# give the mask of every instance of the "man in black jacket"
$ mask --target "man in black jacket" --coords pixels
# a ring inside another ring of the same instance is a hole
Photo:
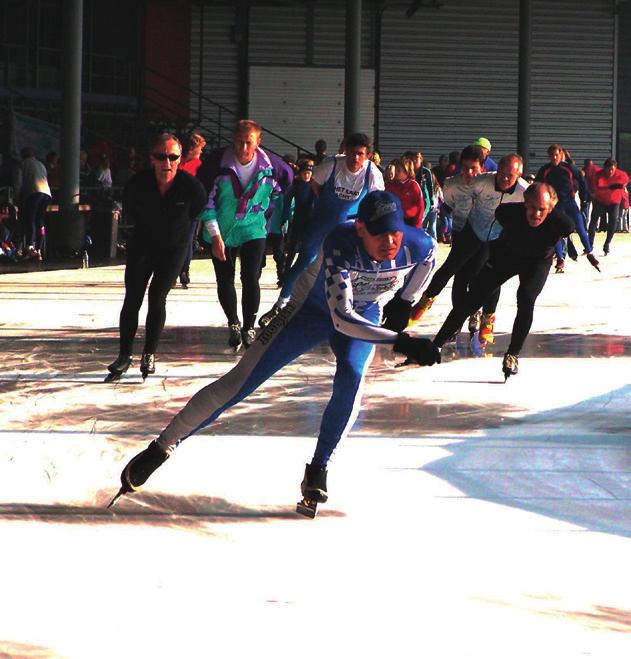
[[[151,152],[151,168],[134,175],[126,185],[123,195],[123,210],[126,217],[135,227],[128,247],[125,274],[125,297],[120,316],[120,350],[118,358],[107,367],[110,372],[107,381],[116,380],[130,367],[132,359],[132,347],[138,324],[138,315],[148,284],[149,288],[144,347],[140,367],[143,378],[155,371],[155,354],[166,316],[166,298],[182,268],[187,252],[191,225],[206,203],[206,194],[202,184],[188,173],[177,170],[182,151],[180,142],[173,134],[165,133],[156,139]]]
[[[462,325],[465,319],[483,304],[493,292],[508,280],[518,274],[520,282],[517,293],[517,312],[513,327],[510,344],[503,360],[503,372],[506,378],[518,372],[518,357],[532,325],[535,302],[544,287],[551,267],[555,245],[559,239],[569,236],[575,227],[573,219],[555,208],[558,198],[554,188],[547,183],[535,183],[524,191],[524,203],[501,204],[495,211],[496,219],[502,227],[502,232],[497,240],[492,242],[488,261],[471,285],[469,292],[460,304],[451,311],[434,339],[435,345],[440,348]]]

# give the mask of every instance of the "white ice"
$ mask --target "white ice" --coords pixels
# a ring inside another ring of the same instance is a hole
[[[338,449],[329,471],[329,501],[312,521],[295,514],[304,464],[312,455],[320,417],[328,396],[334,360],[324,346],[287,367],[246,401],[182,445],[139,494],[122,499],[111,512],[104,507],[117,490],[122,466],[152,439],[197,389],[226,372],[237,359],[226,347],[226,329],[208,259],[193,262],[191,289],[173,289],[155,375],[142,384],[136,364],[118,385],[102,384],[106,365],[116,356],[118,315],[123,295],[123,267],[0,274],[0,529],[2,565],[0,580],[0,657],[130,658],[197,657],[506,659],[630,658],[631,652],[631,439],[630,236],[617,234],[599,274],[581,257],[561,275],[551,274],[536,309],[533,328],[521,358],[519,374],[504,384],[500,363],[515,313],[515,281],[504,287],[498,311],[496,344],[485,358],[471,357],[465,334],[439,367],[398,369],[391,352],[380,350],[368,375],[362,413],[351,435]],[[431,337],[449,310],[449,292],[444,290],[418,331]],[[268,309],[277,294],[271,258],[267,258],[261,311]]]

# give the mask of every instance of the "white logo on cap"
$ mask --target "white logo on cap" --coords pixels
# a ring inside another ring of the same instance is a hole
[[[392,202],[383,202],[377,201],[375,204],[375,210],[371,220],[375,220],[385,215],[396,212],[397,208],[396,203]]]

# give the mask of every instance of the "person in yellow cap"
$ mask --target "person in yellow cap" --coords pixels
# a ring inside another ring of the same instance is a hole
[[[484,164],[484,168],[486,172],[493,172],[497,171],[498,167],[496,162],[490,157],[490,153],[492,148],[491,142],[485,137],[478,137],[472,144],[482,148],[485,158]]]

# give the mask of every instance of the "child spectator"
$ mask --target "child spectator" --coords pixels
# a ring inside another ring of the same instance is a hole
[[[400,199],[403,210],[405,224],[419,228],[422,226],[423,215],[425,206],[423,196],[420,185],[415,179],[415,170],[413,161],[408,158],[399,158],[394,161],[394,167],[395,171],[394,180],[385,182],[385,190],[395,195]]]
[[[306,230],[311,220],[311,216],[315,199],[315,194],[311,185],[311,181],[314,165],[314,161],[310,159],[305,159],[298,162],[298,171],[289,193],[288,202],[293,205],[293,216],[290,223],[287,238],[285,273],[290,269],[304,237]]]

